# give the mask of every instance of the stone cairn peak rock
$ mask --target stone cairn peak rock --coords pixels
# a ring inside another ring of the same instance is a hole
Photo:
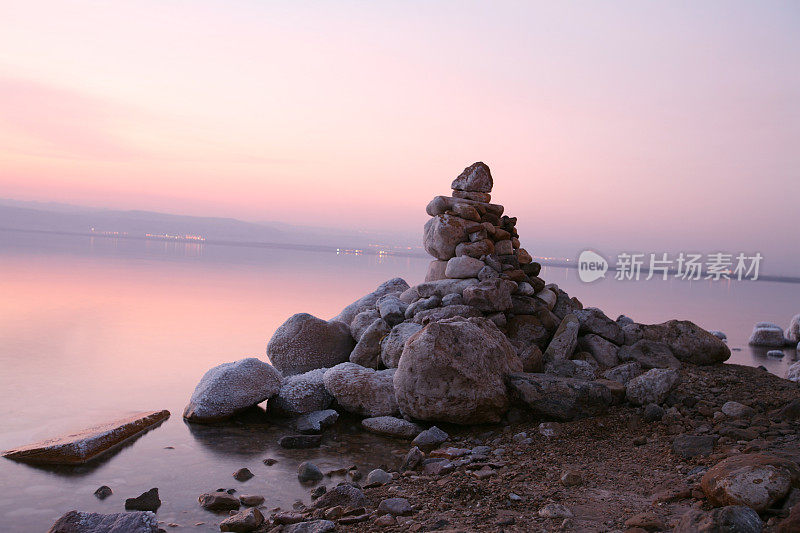
[[[425,212],[432,217],[426,224],[424,230],[424,248],[434,259],[429,265],[425,281],[430,282],[441,280],[476,280],[468,287],[464,287],[463,302],[490,314],[490,319],[503,328],[516,303],[517,309],[545,309],[548,303],[555,304],[556,294],[545,287],[545,282],[538,277],[542,265],[533,261],[531,254],[521,246],[516,226],[517,218],[504,215],[504,206],[491,203],[493,181],[489,167],[480,161],[466,168],[452,183],[452,196],[436,196],[428,205]]]
[[[386,281],[327,321],[302,312],[293,316],[276,330],[266,349],[273,368],[261,368],[249,359],[215,368],[203,378],[187,410],[193,422],[215,421],[266,399],[272,415],[298,417],[297,431],[306,432],[305,418],[330,416],[329,406],[368,418],[364,426],[400,434],[408,431],[409,422],[398,416],[422,422],[446,422],[466,425],[501,421],[512,405],[540,418],[566,420],[599,414],[615,401],[641,405],[662,403],[678,380],[678,369],[683,363],[716,364],[731,356],[724,342],[691,322],[674,320],[656,325],[639,324],[623,315],[614,321],[597,308],[586,308],[562,289],[539,278],[541,267],[521,245],[515,218],[504,214],[504,206],[492,202],[493,177],[487,164],[475,162],[453,180],[451,196],[437,196],[428,203],[423,246],[432,259],[423,282],[412,286],[399,277]],[[268,388],[262,375],[271,370]]]

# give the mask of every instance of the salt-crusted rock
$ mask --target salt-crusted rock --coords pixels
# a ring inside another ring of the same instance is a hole
[[[196,387],[183,415],[188,420],[198,422],[209,422],[225,419],[236,413],[270,398],[278,393],[282,384],[282,378],[279,372],[270,365],[256,358],[247,358],[235,362],[222,364],[207,371]]]
[[[545,374],[515,373],[508,376],[508,384],[516,400],[531,409],[535,415],[562,420],[571,420],[582,417],[599,415],[606,411],[611,404],[613,399],[611,391],[604,385],[594,382]]]
[[[603,373],[603,377],[610,380],[616,381],[624,385],[628,383],[632,379],[642,373],[642,368],[639,363],[635,361],[624,363],[608,370]]]
[[[787,370],[786,379],[795,382],[800,382],[800,361],[799,361],[792,364]],[[800,345],[798,345],[798,351],[800,351]]]
[[[349,305],[338,315],[331,320],[350,324],[355,316],[359,313],[367,309],[375,307],[378,299],[389,294],[399,294],[409,289],[409,285],[401,278],[393,278],[379,285],[377,289]]]
[[[390,294],[380,298],[377,303],[377,306],[381,317],[390,327],[400,323],[404,320],[404,316],[407,305],[400,300],[398,296],[394,294]]]
[[[431,426],[430,428],[419,433],[412,441],[412,445],[418,447],[422,450],[428,452],[442,444],[448,440],[449,436],[447,433],[435,426]]]
[[[410,304],[407,308],[405,314],[406,319],[412,319],[416,314],[425,310],[432,309],[440,306],[442,302],[441,298],[438,296],[432,296],[425,298],[421,298]]]
[[[486,266],[484,262],[478,259],[464,255],[465,256],[455,257],[451,258],[447,263],[445,274],[447,278],[474,278],[483,267]]]
[[[432,218],[425,224],[423,242],[426,252],[438,259],[445,261],[455,256],[455,249],[458,244],[468,240],[466,229],[474,223],[452,215],[441,214]]]
[[[762,522],[757,512],[747,506],[726,506],[708,511],[692,509],[683,514],[674,529],[674,533],[725,533],[729,532],[742,533],[762,533]]]
[[[451,188],[456,190],[472,192],[490,193],[493,186],[493,181],[489,167],[485,164],[481,162],[476,162],[465,169],[451,184]]]
[[[543,301],[546,305],[548,309],[553,310],[557,302],[557,298],[556,294],[552,291],[548,289],[543,289],[536,293],[535,297]]]
[[[462,294],[453,293],[449,294],[442,298],[442,306],[444,307],[452,305],[460,305],[464,304],[464,300]]]
[[[436,259],[430,262],[424,280],[425,282],[434,281],[446,278],[445,273],[447,262],[442,260]]]
[[[573,313],[578,319],[580,323],[580,334],[593,333],[602,337],[618,345],[624,343],[624,334],[619,324],[608,317],[599,309],[595,308],[587,308],[580,310],[575,310]]]
[[[415,287],[420,298],[426,298],[435,296],[441,299],[448,294],[456,293],[461,294],[468,287],[479,284],[477,279],[443,279],[435,281],[423,283]]]
[[[394,327],[386,337],[381,341],[381,359],[385,367],[390,368],[396,368],[403,350],[406,341],[414,334],[422,329],[422,325],[412,322],[404,322]]]
[[[654,368],[630,380],[626,385],[626,396],[629,401],[637,405],[646,405],[651,403],[660,404],[665,400],[669,393],[677,383],[679,379],[679,375],[677,371],[673,369],[658,369]]]
[[[559,359],[569,359],[574,352],[578,342],[578,333],[580,326],[578,319],[572,314],[565,316],[561,322],[552,339],[544,352],[544,359],[545,363]]]
[[[725,343],[690,321],[671,320],[662,324],[648,325],[640,325],[644,339],[656,341],[667,344],[676,358],[681,361],[699,365],[709,365],[724,362],[730,357],[730,350]]]
[[[596,376],[595,370],[589,362],[582,360],[555,359],[544,364],[544,373],[553,375],[584,380],[594,380]]]
[[[507,373],[521,370],[521,364],[512,345],[492,322],[483,318],[454,318],[431,323],[407,341],[394,378],[394,387],[398,403],[402,412],[416,419],[467,424],[499,421],[509,406],[504,378]]]
[[[591,354],[594,359],[604,368],[609,368],[617,365],[618,361],[617,354],[620,348],[616,345],[598,335],[592,334],[588,334],[579,338],[578,345],[580,349]]]
[[[723,341],[727,341],[727,336],[724,332],[716,330],[708,330],[709,333]]]
[[[459,316],[464,318],[477,317],[482,316],[481,312],[471,306],[462,304],[460,305],[451,305],[422,311],[416,314],[413,319],[414,322],[425,326],[429,323]]]
[[[357,342],[361,337],[366,329],[376,321],[381,318],[380,313],[377,309],[368,309],[357,314],[350,324],[350,330],[352,338]]]
[[[295,429],[300,433],[304,435],[313,435],[321,433],[324,429],[335,424],[339,417],[338,412],[332,409],[327,409],[316,411],[301,415],[295,421]]]
[[[380,360],[381,348],[381,340],[390,333],[391,327],[383,319],[379,318],[372,323],[362,334],[358,342],[352,351],[349,357],[350,361],[359,365],[370,368],[377,368]]]
[[[496,278],[479,282],[478,284],[468,287],[463,290],[463,296],[466,304],[475,307],[479,310],[485,312],[489,312],[506,311],[512,307],[511,294],[517,287],[516,283],[506,280]]]
[[[416,424],[397,417],[385,416],[362,419],[361,423],[363,428],[370,432],[382,435],[411,440],[421,433],[424,428]]]
[[[546,348],[550,337],[548,330],[537,316],[529,315],[517,315],[507,321],[507,334],[509,339],[519,351],[530,345],[535,344],[541,349]]]
[[[782,347],[788,343],[784,336],[784,332],[779,326],[768,323],[758,323],[754,328],[749,340],[749,345],[768,347]]]
[[[343,320],[327,322],[306,313],[293,315],[277,329],[267,345],[267,355],[271,363],[285,376],[303,373],[318,368],[331,367],[341,362],[347,361],[355,343],[348,326],[355,314],[346,322]]]
[[[304,414],[327,409],[334,398],[325,390],[323,377],[327,369],[323,368],[285,378],[278,394],[269,401],[269,410],[285,416],[297,416]]]
[[[68,512],[59,518],[49,529],[47,533],[156,533],[160,531],[156,517],[153,512],[140,512],[142,511],[108,514],[92,513],[73,510]]]
[[[711,503],[718,506],[727,505],[744,505],[760,512],[772,507],[787,494],[790,488],[800,486],[800,470],[795,462],[767,454],[754,453],[736,455],[723,460],[708,470],[702,477],[701,484],[704,493]]]
[[[396,369],[390,369],[378,371],[366,368],[350,362],[346,362],[329,369],[324,375],[324,382],[327,391],[332,394],[340,406],[350,412],[361,415],[373,417],[398,414],[398,406],[395,397],[392,379]]]
[[[793,343],[797,343],[800,342],[800,313],[791,318],[788,326],[785,333],[786,338]]]
[[[631,346],[621,346],[618,352],[619,359],[622,361],[637,361],[643,369],[657,368],[680,368],[681,362],[673,355],[671,350],[668,345],[660,342],[643,339],[638,341]]]

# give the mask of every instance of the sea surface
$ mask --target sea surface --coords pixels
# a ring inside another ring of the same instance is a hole
[[[213,365],[252,356],[265,359],[265,345],[276,328],[293,313],[307,312],[326,319],[335,316],[342,308],[387,279],[400,276],[412,284],[422,282],[428,262],[426,258],[343,254],[329,252],[44,234],[0,233],[0,451],[139,411],[167,409],[173,414],[168,421],[102,460],[79,467],[33,467],[0,458],[0,532],[44,532],[63,513],[72,509],[114,513],[124,510],[124,499],[158,486],[163,504],[157,514],[160,521],[194,531],[217,531],[221,517],[205,511],[196,503],[200,493],[235,487],[239,493],[265,495],[267,508],[290,509],[297,499],[310,503],[309,488],[298,483],[295,472],[300,461],[312,459],[325,471],[355,465],[364,473],[375,467],[396,462],[408,445],[358,432],[356,420],[344,421],[319,450],[281,450],[276,439],[290,431],[286,426],[266,424],[256,411],[250,423],[217,427],[186,425],[180,415],[199,378]],[[588,284],[580,282],[574,269],[545,267],[541,277],[560,286],[589,306],[601,307],[612,318],[623,313],[640,322],[659,322],[674,318],[690,319],[705,328],[725,331],[733,353],[730,362],[764,367],[782,377],[797,355],[793,348],[784,350],[784,358],[766,357],[766,350],[749,348],[746,342],[755,321],[770,321],[786,327],[791,316],[800,312],[800,284],[769,282],[691,282],[678,280],[616,281],[611,277]],[[248,466],[256,476],[243,484],[232,479],[233,471]],[[102,502],[92,495],[100,485],[109,485],[115,493]],[[262,464],[267,456],[279,461],[272,467]],[[340,478],[325,479],[329,486]]]

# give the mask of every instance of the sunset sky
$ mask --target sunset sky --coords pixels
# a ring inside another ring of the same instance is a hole
[[[572,256],[587,246],[602,250],[762,252],[768,271],[796,274],[800,263],[800,5],[796,2],[277,2],[262,0],[46,1],[0,2],[0,197],[325,226],[421,233],[425,205],[434,194],[448,194],[450,181],[467,165],[480,159],[491,166],[496,183],[493,198],[518,218],[523,242],[534,253]]]

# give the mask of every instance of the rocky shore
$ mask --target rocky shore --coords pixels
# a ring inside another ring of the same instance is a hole
[[[402,457],[389,456],[382,467],[363,474],[356,469],[345,472],[347,479],[334,486],[313,462],[301,463],[297,480],[309,484],[309,498],[290,509],[273,509],[263,497],[210,490],[199,495],[200,506],[220,514],[221,531],[317,532],[344,529],[414,531],[450,530],[469,531],[797,531],[800,523],[800,476],[798,444],[800,405],[797,384],[757,369],[723,364],[731,355],[724,340],[689,321],[673,320],[660,324],[640,324],[625,316],[611,318],[539,277],[541,267],[521,244],[515,218],[507,216],[502,205],[491,203],[493,179],[487,165],[475,162],[453,181],[451,196],[437,196],[428,205],[423,242],[432,259],[424,282],[413,287],[400,278],[387,281],[328,321],[303,313],[294,315],[276,330],[267,346],[268,363],[254,357],[223,364],[209,370],[197,386],[183,414],[189,424],[217,424],[265,401],[269,415],[295,428],[278,441],[285,449],[318,447],[340,417],[359,417],[363,429],[403,444]]]

